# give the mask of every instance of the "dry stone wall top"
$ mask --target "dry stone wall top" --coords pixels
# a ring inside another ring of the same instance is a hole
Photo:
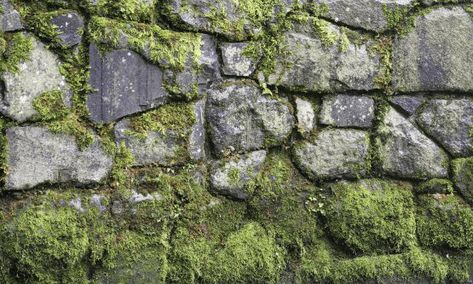
[[[473,1],[467,0],[139,0],[0,0],[0,283],[438,283],[471,283],[473,279],[473,47]]]

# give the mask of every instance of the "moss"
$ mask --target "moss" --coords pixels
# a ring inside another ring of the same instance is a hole
[[[198,69],[199,61],[201,54],[201,37],[199,34],[179,32],[164,29],[157,25],[149,25],[137,23],[130,23],[107,19],[100,17],[93,17],[89,23],[88,28],[91,39],[95,42],[101,44],[102,48],[118,48],[121,42],[125,41],[130,48],[137,52],[142,54],[152,62],[161,66],[161,67],[181,71],[187,66],[193,66]]]
[[[89,13],[106,17],[115,18],[120,20],[142,22],[147,22],[145,23],[154,22],[156,19],[155,8],[157,4],[157,1],[129,0],[99,0],[94,4],[87,0],[82,6],[86,8]]]
[[[32,49],[33,45],[32,41],[30,37],[22,33],[14,33],[16,34],[6,36],[8,44],[2,55],[0,62],[0,73],[6,72],[15,73],[19,71],[18,65],[23,61],[28,60]]]
[[[38,13],[26,18],[27,23],[29,27],[33,29],[35,34],[45,40],[50,42],[54,47],[61,47],[61,41],[58,37],[61,33],[56,25],[52,24],[53,18],[64,13],[70,12],[67,10],[57,10],[55,11],[42,13]]]
[[[118,146],[115,153],[114,162],[113,167],[111,173],[112,185],[117,188],[121,188],[125,187],[126,189],[128,179],[127,170],[134,162],[134,158],[131,152],[126,145],[123,140]]]
[[[423,195],[419,197],[419,205],[417,215],[417,233],[419,241],[424,245],[435,248],[446,248],[462,250],[473,248],[473,212],[470,207],[466,204],[458,197],[454,195],[444,195],[437,194],[433,195]]]
[[[453,193],[453,185],[451,181],[449,180],[443,179],[439,179],[435,178],[420,184],[416,187],[416,191],[423,194],[428,193],[432,194],[433,193],[449,194]]]
[[[459,189],[465,200],[471,204],[473,204],[473,158],[462,158],[453,160],[452,164],[452,168],[454,179],[455,186]]]
[[[413,196],[409,186],[392,182],[377,180],[365,180],[351,183],[342,182],[331,185],[332,196],[328,200],[325,209],[328,229],[333,237],[339,242],[343,244],[351,251],[356,254],[393,253],[399,253],[411,247],[415,241],[415,220]]]
[[[380,60],[380,69],[378,74],[374,79],[375,86],[379,88],[384,90],[389,95],[393,94],[393,91],[391,83],[392,79],[392,39],[389,37],[384,37],[382,36],[377,39],[375,43],[368,48],[371,54],[379,56]]]

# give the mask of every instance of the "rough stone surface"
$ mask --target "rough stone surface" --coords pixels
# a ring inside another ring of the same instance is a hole
[[[168,100],[169,95],[162,85],[162,78],[163,74],[160,68],[147,62],[139,54],[127,49],[114,50],[102,56],[95,45],[91,43],[89,54],[91,68],[90,83],[97,91],[88,96],[87,104],[93,121],[100,122],[110,122],[131,114],[149,109],[160,105],[164,103]]]
[[[33,188],[38,185],[46,183],[58,183],[71,182],[80,186],[90,185],[99,182],[107,176],[112,166],[112,158],[106,155],[96,137],[94,143],[86,149],[81,151],[77,146],[74,137],[62,134],[54,134],[44,128],[29,126],[23,127],[15,127],[7,129],[6,134],[8,142],[8,154],[7,158],[8,168],[8,173],[6,179],[6,188],[12,190]]]
[[[296,97],[295,102],[296,109],[297,127],[298,131],[304,136],[310,134],[317,126],[317,120],[315,112],[313,103],[305,98]]]
[[[0,3],[0,16],[0,32],[6,32],[19,30],[23,28],[19,14],[10,3],[8,0],[1,0]]]
[[[51,22],[58,28],[59,33],[58,37],[60,41],[59,44],[65,47],[70,47],[78,44],[81,42],[82,36],[81,34],[84,27],[84,21],[81,15],[75,12],[69,12],[67,13],[61,14],[52,18]]]
[[[335,44],[327,46],[321,41],[318,34],[313,29],[310,22],[305,25],[295,24],[294,29],[285,33],[282,45],[285,46],[289,54],[284,54],[276,58],[276,71],[265,79],[259,74],[259,80],[268,84],[280,86],[294,91],[315,92],[328,92],[350,90],[370,90],[378,88],[375,83],[375,79],[379,72],[379,56],[369,53],[369,47],[372,43],[357,45],[349,43],[345,51],[341,51],[339,45]],[[330,31],[336,35],[340,35],[340,29],[333,25],[327,24]]]
[[[292,130],[294,123],[294,119],[288,106],[282,102],[262,95],[258,86],[250,81],[239,81],[229,80],[215,85],[209,91],[207,117],[210,126],[211,140],[218,155],[224,155],[230,152],[245,152],[259,149],[265,146],[277,145],[282,143],[288,137]]]
[[[173,166],[182,165],[191,161],[197,161],[205,158],[205,151],[204,147],[205,143],[204,118],[204,102],[200,101],[195,104],[196,123],[185,133],[176,133],[170,130],[163,133],[156,131],[148,132],[145,138],[136,136],[131,133],[130,123],[129,119],[124,119],[117,123],[115,127],[115,134],[117,146],[123,142],[130,150],[134,158],[134,165],[139,166],[151,165],[168,166]],[[188,137],[181,136],[188,133]]]
[[[19,63],[19,72],[15,74],[6,72],[1,75],[4,85],[3,97],[0,103],[0,112],[5,115],[20,122],[23,122],[34,117],[37,113],[33,105],[33,100],[45,92],[56,90],[62,91],[66,97],[70,97],[70,91],[63,76],[59,70],[60,62],[57,56],[47,49],[43,43],[31,36],[27,35],[31,39],[33,48],[29,60]]]
[[[473,126],[473,101],[469,99],[448,100],[446,99],[439,99],[430,101],[419,115],[417,121],[424,131],[430,136],[437,141],[452,155],[456,157],[473,155],[473,140],[471,133]]]
[[[245,48],[248,46],[248,43],[222,43],[220,46],[221,51],[223,64],[222,70],[225,75],[236,76],[249,76],[255,71],[257,62],[252,58],[250,58],[244,55]]]
[[[461,193],[465,200],[472,204],[473,204],[473,157],[468,158],[464,158],[456,159],[452,161],[453,174],[453,178],[455,186]]]
[[[356,1],[350,0],[315,0],[314,2],[318,4],[325,4],[328,8],[328,13],[324,16],[328,17],[336,22],[339,22],[349,26],[360,28],[377,32],[381,32],[389,28],[388,26],[388,22],[385,11],[389,11],[393,12],[397,9],[401,9],[408,6],[415,1],[409,0],[360,0]]]
[[[321,131],[313,141],[304,141],[296,145],[294,151],[294,157],[296,162],[302,171],[312,178],[319,179],[354,178],[365,175],[369,167],[368,151],[369,145],[369,133],[359,130],[335,129],[327,129]]]
[[[409,115],[413,115],[422,104],[425,100],[422,96],[415,96],[404,95],[400,96],[395,96],[389,99],[390,102],[399,107],[405,112]]]
[[[374,102],[372,98],[344,95],[326,97],[323,101],[320,116],[320,123],[322,124],[340,127],[350,127],[371,128],[374,117]]]
[[[386,174],[401,178],[423,179],[427,178],[444,177],[448,177],[448,170],[449,160],[447,155],[442,149],[416,128],[413,124],[392,108],[386,113],[383,121],[384,125],[381,130],[380,137],[378,143],[379,151],[379,155],[382,161],[382,168]]]
[[[245,189],[249,182],[258,175],[266,158],[266,151],[262,150],[253,152],[243,155],[238,158],[229,160],[220,160],[212,162],[211,166],[210,181],[212,188],[219,193],[233,198],[243,200],[248,199],[249,193]]]
[[[398,36],[393,45],[393,85],[395,90],[403,92],[428,91],[473,91],[473,71],[471,67],[473,63],[473,18],[460,7],[454,8],[440,8],[416,19],[415,29],[406,36]]]

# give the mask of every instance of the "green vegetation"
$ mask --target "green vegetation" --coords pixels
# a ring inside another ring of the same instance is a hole
[[[155,9],[157,4],[156,0],[149,1],[137,0],[99,0],[94,4],[91,3],[91,1],[87,0],[86,1],[82,0],[83,4],[82,5],[87,9],[89,13],[96,15],[124,20],[128,21],[145,22],[147,23],[156,21]]]
[[[469,158],[462,158],[453,160],[452,165],[455,186],[460,189],[461,193],[468,203],[473,204],[473,158],[471,157]]]
[[[8,44],[3,41],[2,46],[2,50],[0,64],[0,73],[7,72],[13,73],[17,73],[19,70],[18,64],[24,61],[28,60],[32,49],[33,45],[32,41],[30,37],[24,34],[20,33],[16,33],[12,35],[5,35],[4,38]]]
[[[416,189],[417,192],[422,194],[429,193],[431,194],[436,193],[445,194],[449,194],[453,193],[454,190],[452,182],[449,180],[443,179],[439,179],[435,178],[423,183],[419,184]]]

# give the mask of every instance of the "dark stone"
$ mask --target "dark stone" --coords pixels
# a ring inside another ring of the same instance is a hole
[[[162,71],[158,67],[147,62],[139,55],[131,50],[125,49],[116,50],[109,52],[102,56],[95,45],[91,43],[89,53],[91,66],[90,83],[97,91],[89,95],[87,103],[93,121],[98,122],[110,122],[131,114],[139,112],[156,107],[166,102],[169,96],[162,85]]]
[[[0,15],[0,32],[6,32],[19,30],[23,28],[23,26],[21,22],[20,15],[9,2],[8,0],[0,0],[0,11],[3,10],[3,11]]]
[[[396,96],[392,98],[391,97],[390,102],[396,105],[402,109],[405,112],[410,115],[414,114],[416,111],[422,104],[424,102],[424,98],[419,96]]]
[[[54,17],[51,21],[55,26],[57,26],[60,33],[61,34],[57,36],[60,40],[60,45],[66,47],[70,47],[76,45],[80,43],[82,38],[81,31],[84,27],[84,22],[82,16],[75,12],[65,13]]]

